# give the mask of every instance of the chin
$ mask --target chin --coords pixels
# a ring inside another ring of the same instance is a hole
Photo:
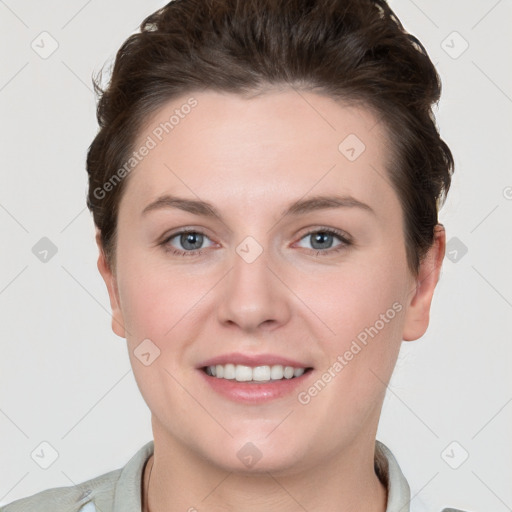
[[[283,438],[272,441],[263,439],[253,441],[247,436],[230,439],[228,442],[218,443],[218,450],[202,453],[212,464],[226,471],[240,474],[253,475],[270,473],[275,474],[287,474],[298,471],[300,464],[306,457],[295,444],[285,442]]]

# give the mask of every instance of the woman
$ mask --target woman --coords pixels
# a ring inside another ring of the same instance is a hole
[[[114,332],[127,340],[132,367],[142,395],[151,410],[154,441],[147,444],[122,468],[70,488],[51,489],[8,505],[4,510],[153,512],[194,510],[395,512],[420,510],[391,451],[375,438],[384,396],[402,341],[417,340],[427,330],[430,306],[445,252],[445,234],[436,214],[450,186],[454,159],[438,133],[431,108],[440,95],[440,80],[422,45],[404,30],[384,0],[246,0],[175,0],[146,19],[118,52],[109,86],[101,94],[98,111],[100,129],[88,152],[89,204],[97,230],[98,267],[109,292]]]

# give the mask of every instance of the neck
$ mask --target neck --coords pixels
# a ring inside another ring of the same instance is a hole
[[[315,466],[305,467],[291,474],[285,472],[237,473],[224,470],[207,462],[176,442],[169,446],[169,439],[155,436],[155,453],[147,462],[144,473],[143,512],[155,512],[194,511],[203,509],[228,511],[261,512],[265,511],[294,512],[300,509],[310,512],[346,512],[356,510],[364,510],[368,512],[386,512],[387,490],[376,475],[374,468],[374,439],[363,445],[359,442],[354,443],[342,453],[324,460]]]

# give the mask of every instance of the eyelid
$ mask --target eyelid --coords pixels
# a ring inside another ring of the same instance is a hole
[[[213,245],[217,244],[205,231],[203,228],[196,228],[192,226],[187,226],[185,227],[177,228],[165,234],[156,244],[157,247],[162,249],[165,254],[170,254],[179,258],[189,257],[193,257],[201,254],[204,249],[185,250],[174,247],[170,244],[171,240],[184,234],[190,233],[199,234],[211,241]]]
[[[206,229],[192,226],[187,226],[185,227],[180,227],[165,233],[161,238],[158,244],[167,242],[171,239],[179,235],[190,233],[195,233],[200,234],[208,238],[213,241],[212,237],[208,234]]]
[[[303,239],[306,236],[314,234],[320,232],[326,232],[331,233],[339,237],[343,241],[348,244],[354,244],[353,238],[350,234],[345,231],[340,229],[327,226],[319,225],[310,226],[301,230],[297,236],[299,241]]]
[[[337,246],[323,250],[317,249],[301,248],[307,251],[311,251],[328,255],[354,244],[353,239],[347,232],[339,229],[326,226],[316,225],[303,228],[302,233],[295,236],[299,238],[292,245],[296,244],[308,236],[318,233],[328,233],[338,238],[341,243]],[[211,241],[213,245],[218,244],[207,234],[205,229],[191,226],[178,228],[163,236],[158,245],[163,247],[166,252],[170,252],[178,256],[183,256],[187,255],[192,256],[199,254],[204,250],[212,247],[190,250],[183,250],[170,245],[171,240],[183,234],[192,233],[201,235]]]
[[[313,255],[316,259],[320,256],[325,257],[334,257],[338,255],[343,251],[345,251],[352,247],[354,244],[350,235],[342,230],[328,227],[318,227],[314,228],[310,228],[303,235],[299,237],[298,241],[294,243],[294,245],[299,244],[305,239],[319,233],[326,233],[333,237],[338,239],[338,245],[323,249],[318,249],[306,247],[301,247],[302,250],[306,252],[306,254]]]

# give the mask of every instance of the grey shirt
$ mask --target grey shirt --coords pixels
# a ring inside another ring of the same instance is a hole
[[[104,474],[74,486],[54,488],[46,490],[13,502],[1,508],[0,512],[141,512],[141,501],[142,481],[144,466],[154,450],[154,442],[150,441],[141,448],[128,462],[124,467]],[[377,440],[376,445],[375,468],[380,479],[387,486],[388,496],[386,512],[415,512],[415,507],[411,503],[411,495],[409,486],[395,458],[389,449],[381,442]],[[464,512],[457,509],[444,509],[440,512]]]

